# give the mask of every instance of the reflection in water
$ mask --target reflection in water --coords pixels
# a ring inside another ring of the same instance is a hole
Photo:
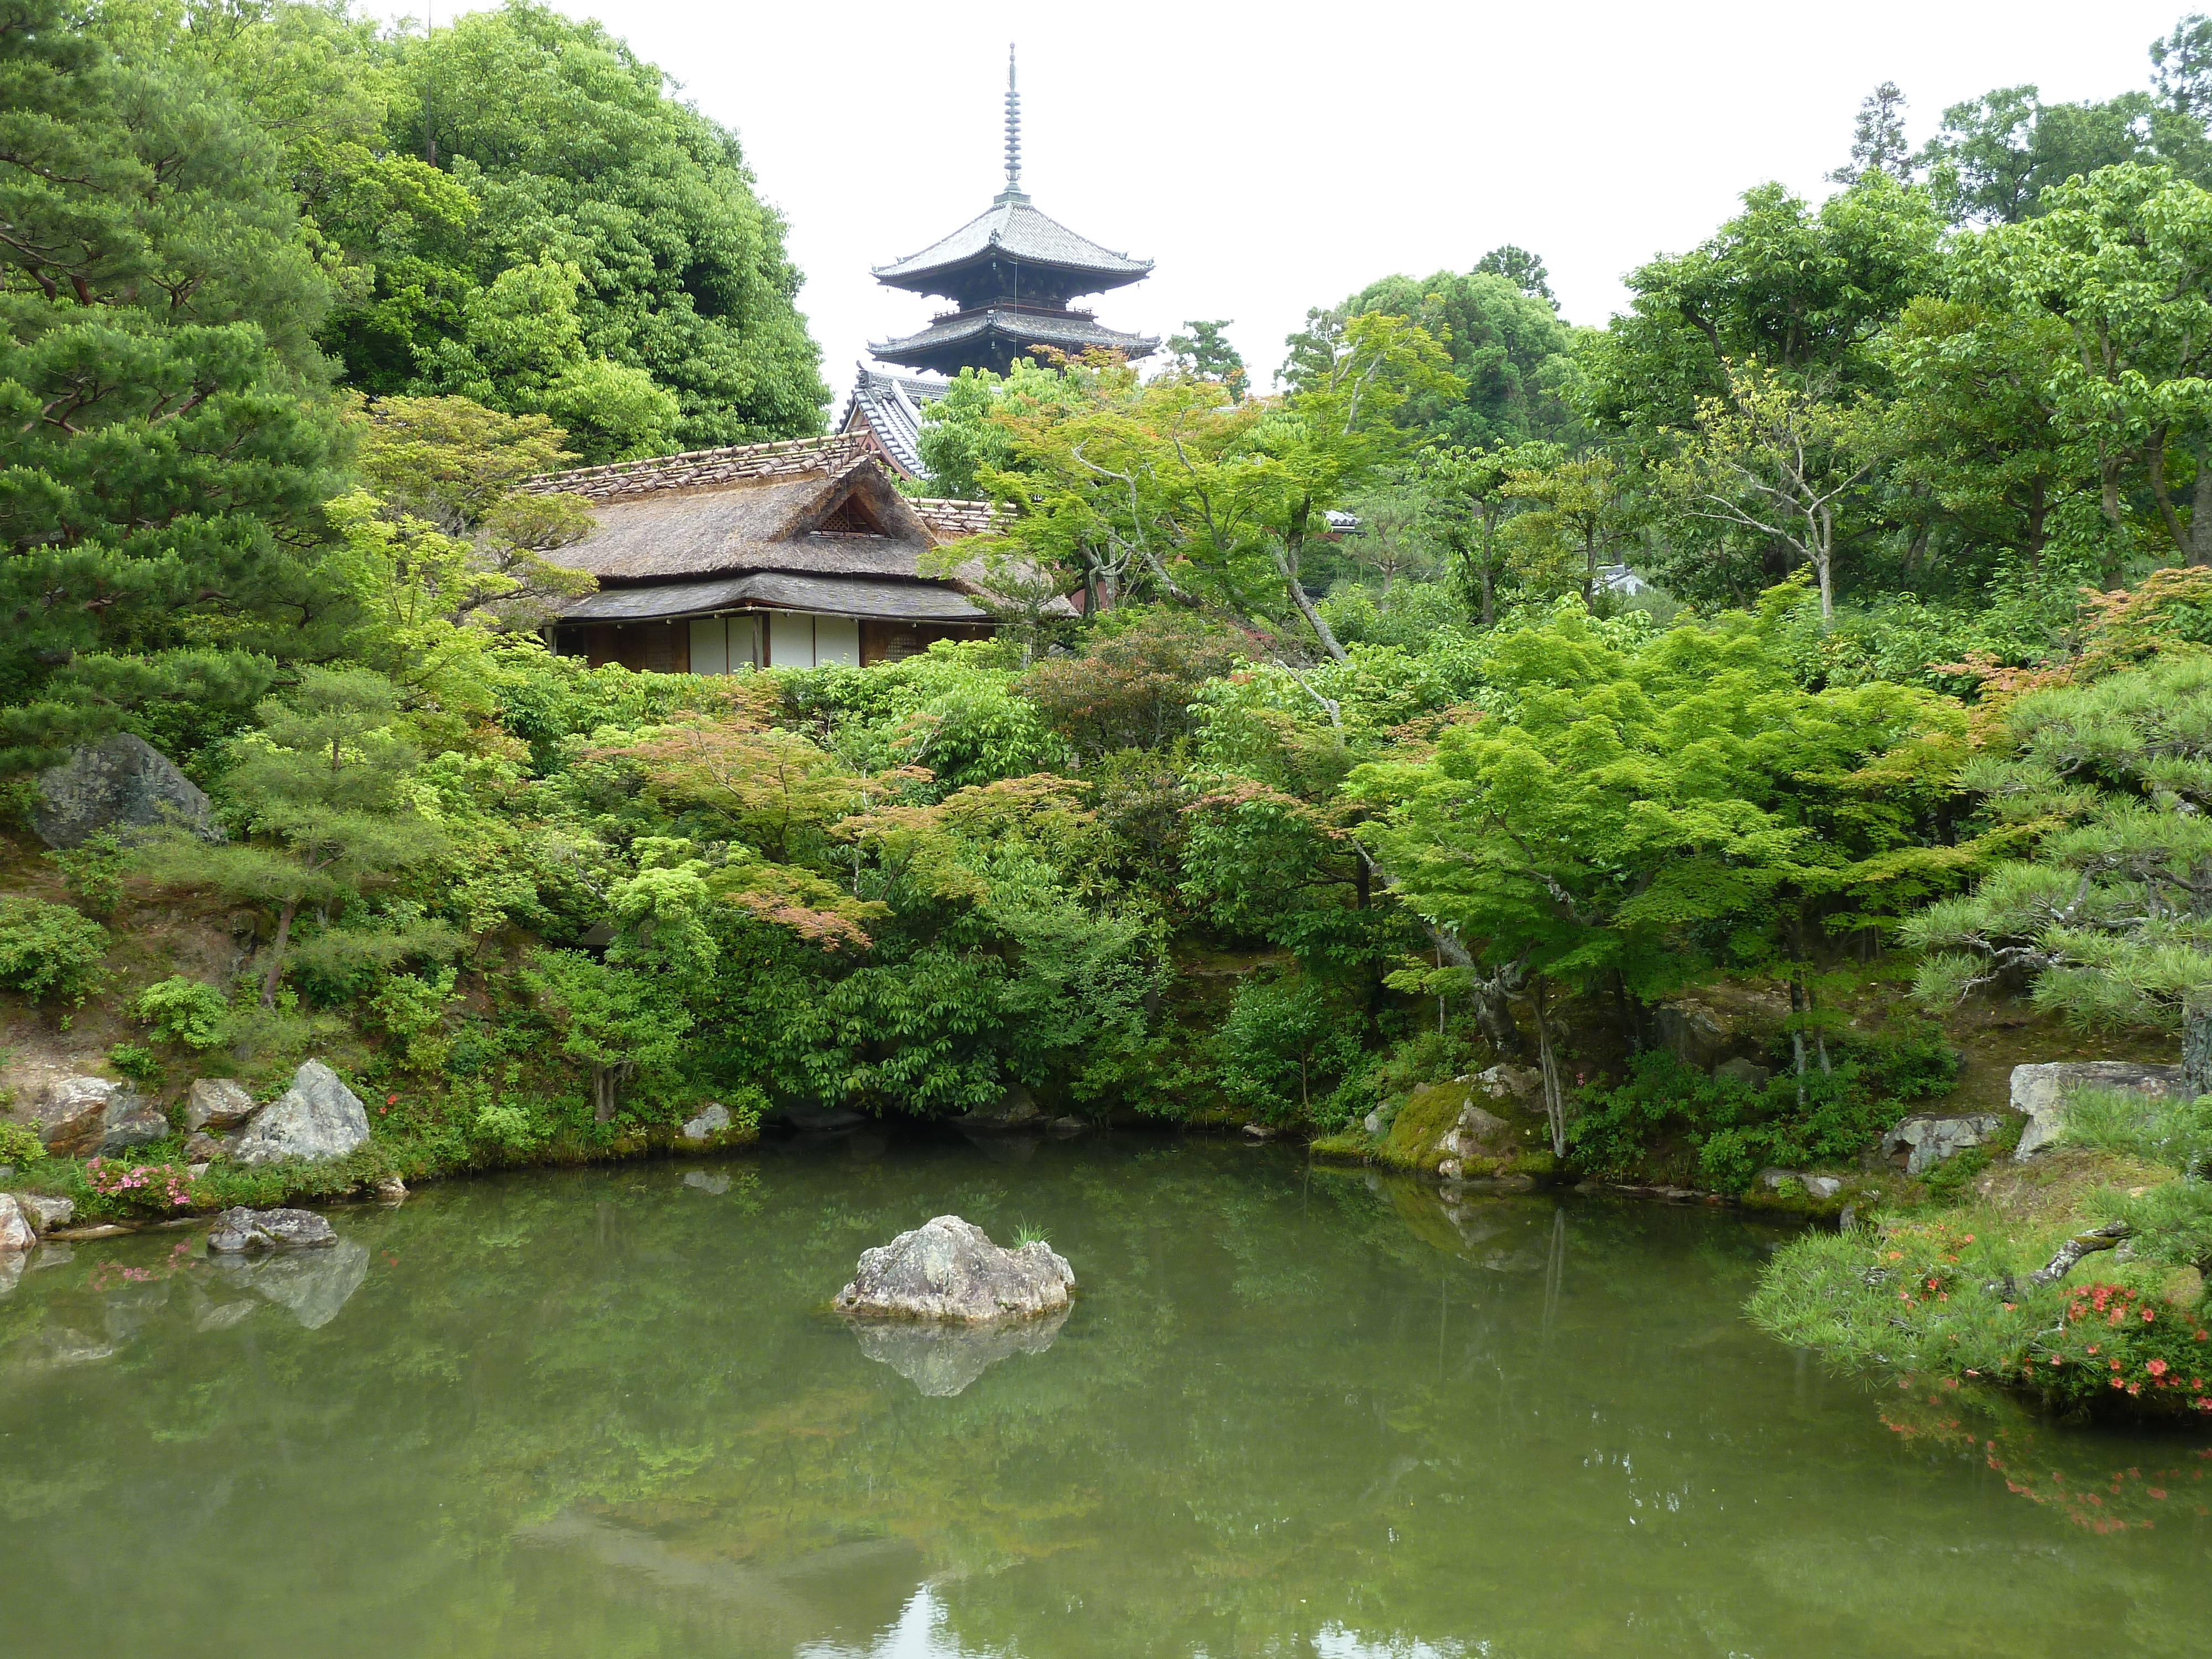
[[[927,1397],[957,1396],[992,1365],[1015,1354],[1041,1355],[1051,1347],[1072,1310],[1063,1308],[1048,1316],[1017,1322],[978,1326],[965,1326],[927,1322],[859,1320],[847,1321],[866,1358],[891,1367]]]
[[[0,1297],[0,1588],[9,1652],[101,1651],[186,1659],[434,1655],[439,1659],[1717,1659],[1717,1656],[2199,1659],[2212,1619],[2212,1463],[2202,1443],[2064,1427],[1978,1428],[1953,1400],[1868,1393],[1761,1338],[1739,1311],[1778,1228],[1741,1216],[1537,1195],[1462,1193],[1309,1169],[1296,1152],[1101,1135],[1042,1144],[1018,1166],[952,1139],[856,1163],[848,1146],[765,1149],[699,1170],[732,1182],[711,1198],[665,1165],[556,1172],[428,1188],[398,1210],[348,1210],[340,1250],[221,1269],[155,1237],[99,1241]],[[1084,1279],[1073,1317],[1000,1333],[842,1324],[822,1311],[861,1248],[945,1212],[998,1234],[1042,1224]]]
[[[222,1258],[212,1264],[226,1280],[251,1289],[290,1311],[304,1328],[317,1331],[331,1322],[367,1279],[370,1251],[358,1240],[342,1237],[333,1247],[282,1253],[256,1259]]]

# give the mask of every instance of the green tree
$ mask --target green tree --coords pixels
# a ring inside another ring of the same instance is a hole
[[[736,137],[665,93],[664,75],[593,22],[574,22],[530,0],[514,1],[390,46],[386,141],[396,154],[432,156],[480,206],[459,229],[428,231],[380,271],[371,301],[340,319],[338,346],[368,391],[418,391],[447,348],[526,323],[528,306],[477,300],[507,271],[574,265],[573,315],[586,369],[550,378],[539,402],[477,399],[518,409],[542,408],[563,422],[604,420],[614,449],[632,447],[661,428],[644,390],[593,364],[639,372],[675,395],[679,410],[667,441],[686,448],[799,435],[819,431],[827,396],[816,347],[793,302],[800,281],[787,254],[782,219],[758,199]],[[382,380],[361,372],[392,363]]]
[[[1849,163],[1827,175],[1832,182],[1855,186],[1870,173],[1881,173],[1899,182],[1910,181],[1910,164],[1905,137],[1904,112],[1907,100],[1894,82],[1884,81],[1863,101],[1856,123]]]
[[[1961,779],[2004,827],[2038,837],[2033,854],[1993,868],[1969,896],[1937,903],[1905,923],[1905,941],[1929,953],[1915,987],[1923,1001],[1938,1009],[1982,987],[2027,980],[2035,1002],[2092,1023],[2179,1030],[2186,1087],[2193,1094],[2212,1093],[2212,659],[2174,656],[2087,684],[2042,690],[2012,702],[2003,721],[2014,753],[1977,760]]]
[[[1208,320],[1187,320],[1183,325],[1192,332],[1170,336],[1167,347],[1179,369],[1200,378],[1218,380],[1229,389],[1232,400],[1241,400],[1249,388],[1249,375],[1242,357],[1223,332],[1234,323],[1232,319]]]
[[[312,341],[330,289],[283,178],[281,158],[222,82],[188,60],[134,54],[47,0],[17,0],[0,37],[0,605],[19,619],[0,649],[0,702],[9,703],[4,742],[19,766],[130,717],[131,709],[162,697],[243,696],[240,714],[268,682],[255,653],[291,656],[329,649],[344,605],[315,580],[311,556],[341,447],[335,414],[313,401],[322,368]]]
[[[1401,423],[1419,428],[1425,439],[1446,445],[1474,448],[1541,438],[1568,441],[1581,424],[1576,404],[1579,386],[1576,334],[1558,318],[1541,260],[1519,248],[1494,249],[1472,273],[1437,272],[1420,281],[1396,275],[1370,283],[1332,314],[1344,318],[1374,313],[1406,317],[1444,347],[1457,387],[1430,387],[1407,400],[1395,416]]]
[[[419,750],[397,728],[398,697],[390,681],[362,668],[308,668],[293,691],[265,701],[258,710],[258,727],[233,744],[233,763],[218,787],[240,832],[234,839],[211,845],[183,830],[149,840],[134,860],[138,872],[159,887],[224,893],[263,906],[275,924],[262,970],[261,1006],[270,1009],[296,955],[291,936],[303,906],[312,906],[330,923],[309,947],[310,960],[331,975],[449,952],[460,942],[448,926],[410,918],[347,917],[345,909],[445,851],[447,837],[409,801],[404,787],[419,759]]]

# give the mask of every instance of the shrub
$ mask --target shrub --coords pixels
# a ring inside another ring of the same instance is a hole
[[[161,1062],[153,1053],[134,1043],[122,1042],[112,1046],[107,1054],[108,1063],[125,1076],[140,1083],[150,1085],[158,1083],[162,1073]]]
[[[15,896],[0,895],[0,988],[20,992],[37,1001],[60,1000],[76,1006],[106,981],[104,963],[109,943],[106,929],[70,908]]]
[[[23,1126],[0,1122],[0,1165],[8,1165],[21,1169],[45,1157],[45,1149],[35,1132]]]
[[[200,1053],[219,1047],[228,1038],[231,1024],[229,1011],[223,995],[212,986],[182,976],[173,976],[149,986],[133,1001],[131,1011],[138,1020],[152,1026],[155,1037]]]
[[[125,848],[112,832],[101,831],[90,836],[78,848],[53,850],[44,855],[61,869],[65,887],[87,915],[103,920],[112,913],[122,896]]]
[[[191,1179],[187,1170],[169,1164],[128,1165],[120,1160],[94,1158],[86,1165],[85,1175],[91,1191],[129,1208],[159,1214],[172,1213],[191,1204]]]

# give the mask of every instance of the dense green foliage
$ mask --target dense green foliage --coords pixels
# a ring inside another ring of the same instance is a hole
[[[873,666],[695,679],[551,658],[537,630],[589,583],[547,557],[589,528],[587,503],[520,487],[568,463],[813,430],[823,398],[776,218],[756,200],[736,146],[602,30],[519,2],[422,37],[295,4],[185,10],[16,0],[0,37],[0,207],[23,234],[0,248],[0,573],[19,623],[0,647],[0,725],[14,773],[117,728],[144,735],[210,789],[226,834],[92,844],[57,859],[71,905],[10,897],[0,928],[8,986],[59,1017],[116,973],[113,1066],[152,1078],[228,1065],[259,1079],[326,1051],[384,1102],[359,1173],[618,1154],[665,1138],[699,1108],[951,1118],[1014,1108],[1292,1126],[1376,1157],[1407,1100],[1446,1113],[1402,1158],[1437,1168],[1462,1107],[1434,1091],[1496,1064],[1536,1077],[1487,1159],[1528,1172],[1670,1173],[1738,1192],[1766,1165],[1847,1164],[1903,1105],[1946,1087],[1956,1055],[1918,1024],[1852,1027],[1839,990],[1891,945],[1924,948],[1933,1004],[2002,968],[2085,1020],[2190,1030],[2193,1065],[2212,1052],[2199,784],[2212,562],[2212,197],[2202,185],[2201,26],[2177,32],[2124,151],[2060,179],[2106,116],[1985,100],[1915,160],[1891,88],[1865,112],[1844,187],[1818,204],[1761,184],[1709,239],[1634,273],[1631,308],[1602,330],[1561,320],[1540,258],[1512,246],[1422,281],[1391,276],[1309,316],[1263,396],[1212,321],[1193,321],[1150,378],[1109,356],[963,377],[933,406],[921,445],[939,489],[994,502],[995,530],[932,556],[990,573],[1000,635]],[[1778,1011],[1731,1040],[1757,1086],[1666,1048],[1680,997],[1725,978]],[[105,951],[149,910],[234,930],[230,969]],[[2006,144],[2032,157],[1999,204]]]

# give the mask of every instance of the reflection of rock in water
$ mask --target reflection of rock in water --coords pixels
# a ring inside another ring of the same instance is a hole
[[[724,1173],[702,1170],[691,1170],[683,1176],[683,1184],[717,1196],[726,1194],[732,1185],[730,1176]]]
[[[250,1261],[225,1259],[217,1269],[234,1282],[250,1288],[287,1310],[308,1330],[318,1329],[329,1323],[366,1279],[370,1252],[366,1245],[356,1240],[343,1239],[329,1249]]]
[[[766,1565],[686,1555],[651,1534],[574,1510],[565,1510],[516,1533],[517,1541],[589,1557],[621,1583],[644,1593],[648,1600],[714,1617],[744,1633],[747,1650],[808,1648],[842,1637],[874,1633],[895,1617],[921,1577],[921,1563],[914,1545],[899,1539],[859,1540],[827,1547],[784,1563]]]
[[[945,1397],[958,1395],[990,1366],[1016,1353],[1038,1355],[1051,1346],[1069,1314],[1066,1308],[1045,1317],[999,1324],[969,1326],[908,1321],[853,1321],[849,1324],[866,1358],[890,1366],[927,1396]]]
[[[118,1351],[115,1344],[103,1341],[81,1331],[57,1327],[35,1330],[5,1349],[8,1370],[33,1373],[94,1362],[110,1357]]]
[[[968,1139],[992,1162],[1011,1165],[1024,1165],[1034,1158],[1042,1142],[1042,1135],[1010,1133],[1001,1130],[963,1129]]]

